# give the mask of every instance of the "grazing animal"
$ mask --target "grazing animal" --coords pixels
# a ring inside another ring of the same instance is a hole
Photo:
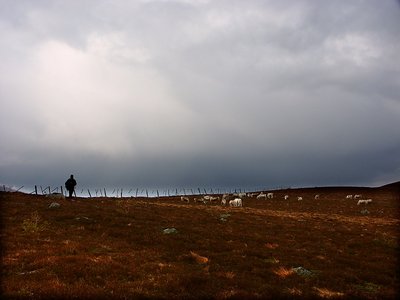
[[[361,198],[362,195],[358,194],[357,194],[356,195],[355,194],[353,198],[355,199],[357,199]]]
[[[209,201],[212,202],[218,200],[219,200],[219,199],[218,195],[217,197],[214,197],[210,196]]]
[[[259,199],[263,199],[261,198],[267,199],[267,195],[262,192],[255,198]]]
[[[268,199],[272,199],[273,197],[273,193],[267,193],[267,197]]]
[[[366,199],[364,200],[360,199],[359,201],[358,199],[357,205],[363,204],[367,204],[372,203],[372,199]]]
[[[347,194],[346,199],[353,199],[353,195],[348,195]]]
[[[242,207],[242,199],[238,198],[237,198],[233,200],[230,200],[229,202],[229,206],[234,207]]]
[[[314,196],[315,201],[316,200],[320,199],[320,194],[319,196],[318,194]]]
[[[180,200],[181,198],[181,201],[185,201],[185,202],[189,203],[190,201],[188,197],[181,196]]]
[[[229,200],[229,194],[223,194],[221,202],[221,205],[226,205],[228,200]]]
[[[289,197],[289,195],[285,195],[284,198],[286,201]]]
[[[199,199],[201,200],[198,199],[199,202],[203,202],[205,205],[207,202],[211,202],[210,203],[219,199],[219,197],[215,197],[208,195],[206,195],[201,198]]]
[[[207,204],[207,201],[205,199],[201,198],[194,198],[193,200],[196,204],[196,202],[200,202],[206,204]]]
[[[299,201],[303,200],[304,199],[300,196],[296,199]]]

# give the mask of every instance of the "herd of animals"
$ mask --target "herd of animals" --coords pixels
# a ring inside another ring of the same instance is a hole
[[[241,207],[243,206],[243,200],[245,197],[252,198],[256,197],[257,200],[265,200],[274,198],[274,193],[270,192],[270,193],[259,192],[261,193],[241,193],[227,194],[223,194],[221,199],[217,196],[205,195],[199,198],[194,198],[193,200],[195,203],[198,202],[206,204],[221,200],[220,203],[222,206]],[[361,199],[362,195],[358,194],[353,195],[348,195],[344,198],[349,199],[358,199],[357,205],[363,204],[367,204],[372,203],[372,199]],[[190,202],[190,198],[186,196],[180,196],[180,200],[188,203]],[[316,194],[313,199],[317,200],[320,199],[320,194]],[[298,202],[303,200],[303,196],[298,196],[297,198]],[[288,201],[289,195],[284,195],[283,198]]]
[[[222,197],[218,196],[205,195],[200,197],[196,197],[191,200],[195,203],[204,203],[202,204],[217,203],[218,200],[222,206],[239,207],[243,207],[243,199],[248,198],[254,198],[254,197],[258,200],[264,200],[277,198],[273,192],[263,193],[265,192],[255,193],[246,193],[242,193],[224,194],[223,193]],[[358,200],[357,205],[366,204],[372,203],[373,199],[361,199],[363,195],[359,194],[352,195],[346,195],[345,199],[353,199]],[[53,193],[45,196],[56,199],[54,198],[65,198],[63,194],[59,193]],[[181,196],[180,200],[184,202],[189,203],[191,199],[187,196]],[[313,196],[315,200],[319,200],[321,195],[317,194]],[[298,201],[302,201],[304,197],[300,196],[296,196]],[[284,201],[289,199],[289,195],[284,195],[283,197]]]

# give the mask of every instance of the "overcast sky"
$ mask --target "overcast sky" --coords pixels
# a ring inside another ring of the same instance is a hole
[[[269,1],[145,0],[141,1],[109,0],[36,0],[0,0],[0,183],[12,185],[62,185],[70,174],[74,174],[80,187],[221,187],[246,188],[292,186],[358,185],[374,186],[400,180],[400,3],[394,0],[344,1]]]

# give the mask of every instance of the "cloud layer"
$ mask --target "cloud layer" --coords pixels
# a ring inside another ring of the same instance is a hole
[[[264,187],[310,185],[353,184],[373,185],[398,180],[400,176],[400,65],[398,61],[400,50],[400,5],[395,1],[337,1],[326,3],[314,1],[87,1],[36,1],[0,2],[0,54],[2,58],[0,69],[0,183],[59,185],[73,172],[83,186],[208,187]]]

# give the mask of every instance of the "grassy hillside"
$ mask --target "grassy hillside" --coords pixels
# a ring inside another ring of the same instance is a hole
[[[202,299],[305,298],[394,299],[399,296],[400,283],[397,270],[399,249],[399,196],[396,188],[322,188],[279,191],[274,193],[274,199],[264,200],[244,198],[244,208],[222,207],[218,204],[206,205],[192,202],[186,203],[174,197],[156,199],[136,198],[95,198],[70,201],[16,193],[0,193],[1,212],[2,272],[1,285],[3,297],[40,299],[47,298],[127,298]],[[345,199],[346,194],[357,194],[374,199],[371,204],[357,206],[357,200]],[[59,202],[60,208],[48,208],[52,202]],[[176,232],[164,234],[166,228],[175,228]],[[282,199],[285,194],[291,197],[287,200]],[[304,200],[298,201],[297,196],[302,196]],[[313,199],[318,192],[320,199]]]

